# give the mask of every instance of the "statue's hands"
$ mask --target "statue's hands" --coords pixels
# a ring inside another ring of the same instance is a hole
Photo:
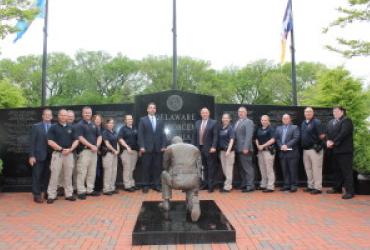
[[[36,163],[36,158],[34,157],[30,157],[29,160],[29,164],[32,168]]]
[[[209,151],[209,153],[215,153],[216,152],[216,148],[212,147],[211,147]]]

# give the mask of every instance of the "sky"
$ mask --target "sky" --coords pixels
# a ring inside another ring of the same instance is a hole
[[[63,52],[73,56],[77,50],[103,50],[113,55],[120,53],[134,59],[140,59],[149,55],[172,55],[172,0],[49,0],[49,25],[48,52]],[[283,14],[288,0],[177,0],[178,55],[209,61],[214,69],[220,69],[230,66],[242,66],[260,59],[267,59],[276,62],[280,62],[280,38]],[[320,62],[331,67],[344,66],[351,71],[354,76],[361,78],[366,85],[370,83],[370,58],[362,58],[346,59],[324,48],[326,44],[333,43],[336,36],[341,35],[370,40],[370,33],[365,25],[360,24],[345,30],[336,28],[327,34],[322,34],[322,29],[338,16],[336,8],[347,4],[347,0],[293,0],[293,9],[295,33],[296,61]],[[12,42],[15,34],[0,42],[1,53],[0,58],[16,58],[23,55],[42,53],[42,38],[43,21],[39,19],[34,21],[22,39],[15,43]],[[290,52],[285,56],[290,62]]]

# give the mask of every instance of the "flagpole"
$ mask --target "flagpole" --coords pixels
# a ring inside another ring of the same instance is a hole
[[[291,74],[292,80],[291,78],[292,84],[292,90],[293,106],[297,106],[298,105],[297,96],[297,92],[296,73],[296,69],[295,52],[294,33],[294,28],[293,13],[292,4],[293,0],[291,0],[291,6],[290,4],[292,20],[291,39]]]
[[[173,54],[172,71],[173,75],[172,76],[172,88],[173,90],[177,90],[177,20],[176,11],[177,13],[176,6],[176,0],[173,0],[173,26],[172,30],[173,34]]]
[[[42,91],[41,106],[45,106],[46,104],[46,91],[47,71],[47,45],[48,25],[48,0],[46,0],[45,5],[44,19],[43,38],[43,48],[42,67]]]

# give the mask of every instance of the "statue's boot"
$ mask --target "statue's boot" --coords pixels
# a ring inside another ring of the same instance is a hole
[[[169,211],[170,209],[170,203],[168,199],[166,199],[162,202],[162,206],[161,206],[165,211]]]
[[[193,197],[191,212],[191,218],[193,222],[199,221],[198,220],[201,214],[200,205],[198,198],[199,197]]]

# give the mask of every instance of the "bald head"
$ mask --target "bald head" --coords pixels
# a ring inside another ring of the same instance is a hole
[[[284,114],[282,118],[282,121],[284,125],[289,125],[291,122],[291,116],[288,114]]]

